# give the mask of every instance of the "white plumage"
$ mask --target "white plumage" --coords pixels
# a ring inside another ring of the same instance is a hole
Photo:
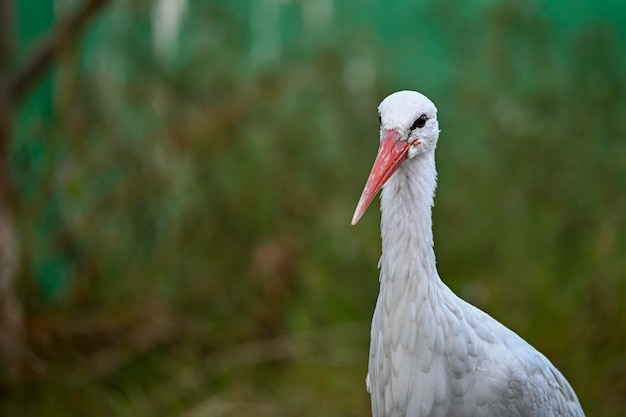
[[[373,317],[367,388],[370,393],[374,417],[393,416],[412,417],[441,416],[457,417],[488,416],[496,417],[583,416],[583,411],[571,386],[549,360],[517,335],[487,314],[457,297],[441,280],[437,272],[433,244],[431,212],[436,185],[435,150],[439,134],[436,107],[429,99],[417,92],[401,91],[390,95],[379,105],[381,142],[377,158],[356,210],[352,223],[356,224],[380,188],[384,186],[381,197],[382,256],[380,262],[380,292]]]

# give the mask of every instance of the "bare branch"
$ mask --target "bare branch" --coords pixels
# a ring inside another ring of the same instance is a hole
[[[15,198],[12,186],[9,179],[8,156],[9,141],[12,133],[12,115],[9,103],[7,99],[8,89],[8,83],[13,44],[11,36],[12,24],[11,20],[12,12],[12,4],[10,0],[0,0],[0,327],[2,331],[0,335],[0,379],[16,379],[19,375],[21,359],[22,319],[22,312],[20,304],[15,292],[15,284],[19,270],[19,244],[15,224]]]
[[[47,67],[51,64],[64,44],[71,39],[75,39],[81,32],[86,25],[109,0],[85,0],[81,7],[76,10],[65,19],[58,23],[50,35],[37,46],[30,60],[18,71],[9,87],[8,95],[10,103],[17,105],[23,100],[27,92],[33,87]]]

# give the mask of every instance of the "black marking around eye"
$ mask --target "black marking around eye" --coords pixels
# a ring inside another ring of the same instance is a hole
[[[410,129],[412,131],[418,128],[420,128],[424,127],[425,124],[428,119],[428,117],[424,114],[422,114],[416,119]]]

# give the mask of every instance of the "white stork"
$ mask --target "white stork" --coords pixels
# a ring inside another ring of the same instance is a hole
[[[413,91],[399,91],[385,98],[378,108],[381,122],[378,154],[353,217],[352,224],[356,224],[381,187],[381,210],[382,256],[380,262],[380,291],[372,321],[369,369],[366,384],[371,396],[373,417],[424,417],[429,416],[452,417],[538,417],[585,416],[576,395],[567,381],[548,359],[516,334],[487,314],[456,296],[442,281],[437,273],[433,241],[431,212],[436,184],[435,150],[439,135],[436,107],[426,96]]]

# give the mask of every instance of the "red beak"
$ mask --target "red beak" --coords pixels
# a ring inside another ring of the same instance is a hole
[[[403,162],[407,159],[406,154],[411,144],[402,139],[401,135],[393,129],[385,132],[379,148],[377,156],[355,211],[351,224],[354,225],[358,222],[378,192],[387,181]]]

